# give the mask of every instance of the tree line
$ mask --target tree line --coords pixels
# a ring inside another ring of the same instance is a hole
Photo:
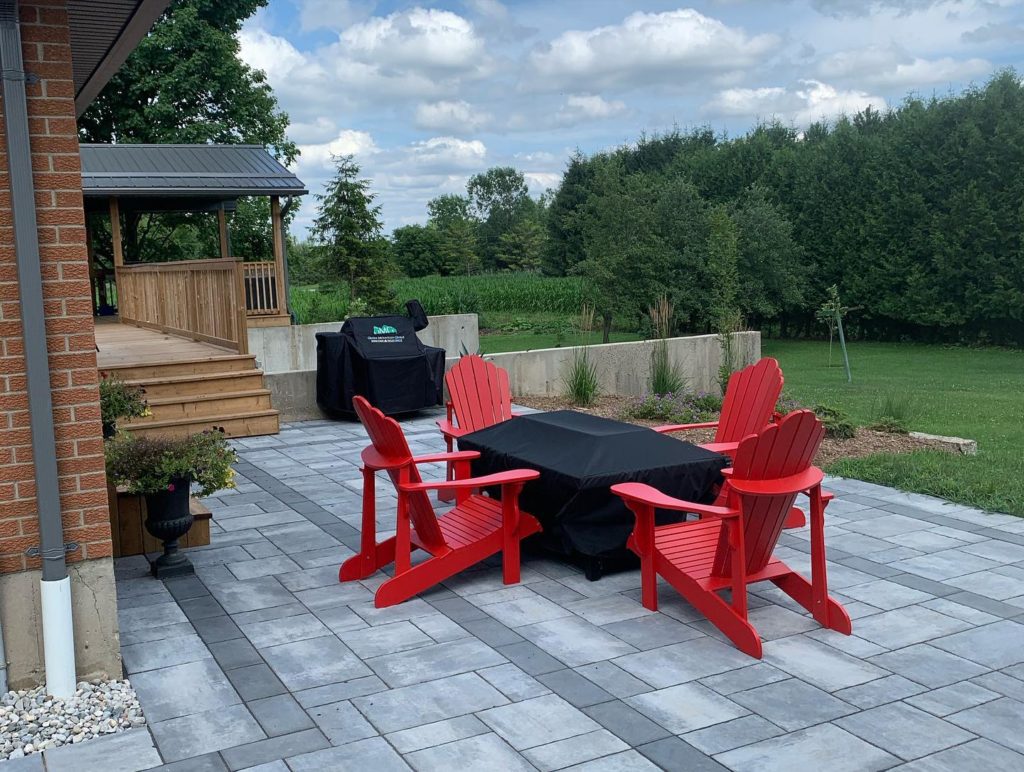
[[[865,338],[1024,344],[1024,88],[1017,73],[1007,70],[956,96],[906,99],[899,107],[883,113],[869,109],[830,124],[814,123],[804,133],[777,123],[762,124],[740,138],[724,139],[705,129],[642,138],[637,144],[593,156],[574,155],[547,210],[548,240],[543,269],[554,275],[578,273],[590,279],[602,314],[638,317],[659,291],[666,291],[676,307],[678,324],[689,329],[719,328],[739,314],[748,325],[786,336],[816,334],[816,312],[834,285],[851,312],[847,323],[855,334]]]
[[[1024,338],[1024,87],[1016,73],[1008,69],[957,95],[907,98],[899,107],[882,113],[872,109],[828,123],[815,123],[802,132],[779,123],[763,123],[737,139],[718,136],[707,128],[642,137],[637,143],[589,156],[578,152],[569,159],[558,189],[531,199],[523,175],[512,168],[494,168],[470,178],[465,195],[442,195],[429,202],[427,223],[397,228],[387,244],[380,235],[383,262],[410,276],[464,274],[493,271],[525,271],[582,276],[605,328],[641,329],[652,300],[665,294],[676,310],[676,331],[723,331],[747,325],[777,336],[821,335],[818,311],[834,286],[849,312],[848,331],[862,338],[1020,345]],[[345,171],[351,183],[359,174],[353,164]]]

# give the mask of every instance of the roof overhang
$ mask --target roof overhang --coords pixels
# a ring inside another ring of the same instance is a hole
[[[74,74],[76,114],[80,116],[97,96],[167,7],[170,0],[68,0],[67,7]]]
[[[194,144],[96,144],[82,143],[80,147],[83,195],[86,199],[118,197],[129,207],[129,199],[134,199],[137,206],[154,206],[154,199],[167,198],[163,209],[171,211],[188,201],[200,208],[244,196],[270,196],[287,197],[303,195],[309,191],[299,178],[280,163],[263,147],[258,145]]]

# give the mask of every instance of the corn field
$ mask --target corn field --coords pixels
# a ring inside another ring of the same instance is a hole
[[[574,277],[545,277],[534,274],[519,274],[507,273],[459,277],[400,278],[394,281],[393,287],[401,304],[410,299],[419,299],[428,315],[495,312],[508,313],[544,312],[566,314],[578,313],[584,298],[583,281]],[[328,322],[344,319],[348,311],[348,291],[341,285],[315,287],[293,287],[290,294],[291,308],[300,324]]]

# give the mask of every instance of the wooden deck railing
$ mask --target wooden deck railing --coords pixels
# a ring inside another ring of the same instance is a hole
[[[246,318],[246,293],[243,263],[233,258],[139,264],[117,267],[118,311],[122,321],[248,353],[248,342]]]
[[[247,312],[251,316],[276,315],[282,313],[279,301],[277,267],[274,262],[244,262],[243,266],[245,285],[245,297]]]

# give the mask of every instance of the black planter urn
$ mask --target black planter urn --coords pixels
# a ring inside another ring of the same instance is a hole
[[[193,574],[194,568],[186,556],[179,551],[178,540],[188,532],[194,520],[189,508],[190,478],[173,478],[168,490],[156,493],[146,494],[147,517],[144,524],[150,534],[163,542],[164,550],[163,554],[151,563],[151,570],[154,576],[161,579]]]
[[[110,439],[115,436],[117,431],[115,422],[105,422],[102,423],[102,433],[103,439]]]

